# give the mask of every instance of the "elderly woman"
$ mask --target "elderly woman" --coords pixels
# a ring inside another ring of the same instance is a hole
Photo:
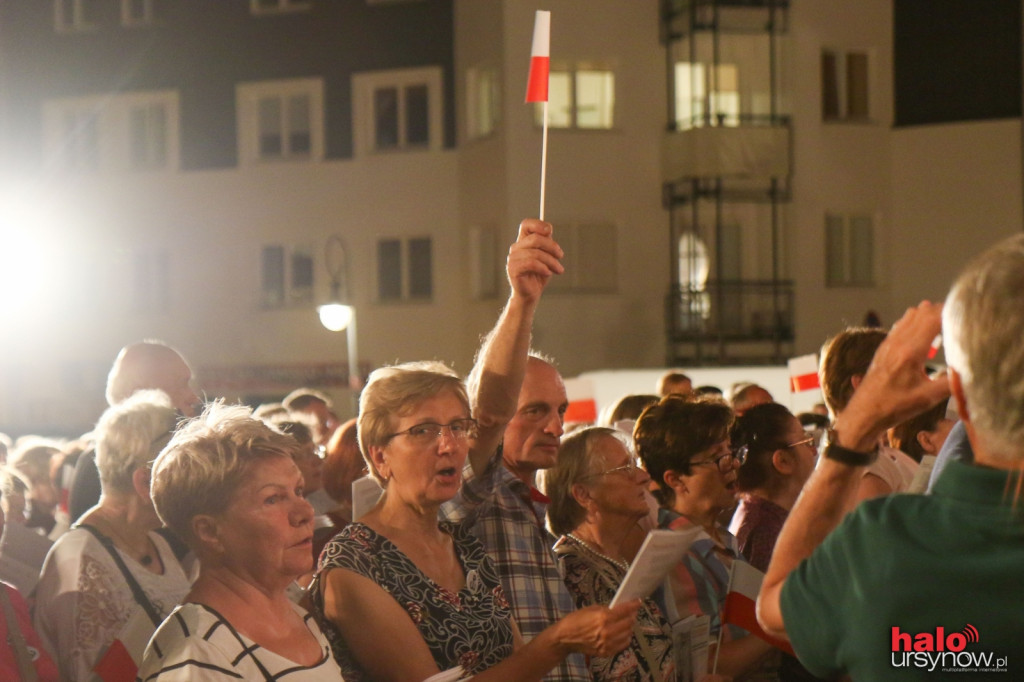
[[[721,615],[728,589],[732,561],[742,561],[735,539],[719,522],[720,516],[735,505],[737,469],[743,462],[745,451],[733,451],[729,438],[729,430],[734,418],[732,409],[723,401],[715,399],[692,399],[670,395],[645,410],[636,424],[634,440],[639,455],[657,488],[660,503],[659,526],[676,530],[698,525],[706,535],[694,542],[684,560],[669,577],[678,616],[709,615],[711,639],[721,638],[721,649],[712,655],[719,673],[737,676],[759,669],[772,648],[739,628],[722,626]]]
[[[753,407],[735,421],[732,431],[732,445],[735,450],[746,448],[746,459],[738,470],[736,484],[741,494],[739,505],[730,522],[730,531],[737,539],[740,551],[747,560],[762,572],[766,571],[778,535],[789,512],[818,461],[814,436],[805,432],[798,419],[784,406],[777,403],[767,403]]]
[[[147,637],[162,620],[189,590],[190,583],[167,542],[155,531],[160,525],[149,494],[151,461],[170,438],[178,417],[165,393],[146,390],[105,411],[95,428],[97,460],[102,489],[99,503],[87,512],[77,526],[60,537],[47,555],[36,591],[35,623],[41,637],[57,658],[62,680],[91,681],[93,669],[117,638],[139,659]]]
[[[561,572],[578,607],[610,603],[626,574],[632,557],[630,537],[649,513],[646,490],[651,477],[638,465],[624,435],[612,428],[592,427],[574,433],[562,442],[556,465],[545,473],[545,491],[551,501],[548,510],[549,523],[553,532],[561,536],[555,547]],[[646,599],[640,609],[629,646],[621,652],[610,657],[591,656],[589,664],[594,681],[623,680],[643,682],[669,682],[676,679],[671,628],[653,599]]]
[[[478,682],[493,680],[538,680],[571,652],[608,656],[627,645],[636,604],[610,609],[596,606],[570,614],[523,646],[494,565],[479,542],[461,526],[438,522],[439,506],[457,493],[476,430],[463,383],[449,368],[438,363],[415,363],[375,370],[361,396],[358,432],[362,453],[385,492],[375,507],[333,539],[321,556],[318,577],[309,591],[348,682],[367,680],[414,682],[460,667]]]
[[[231,679],[303,681],[326,681],[342,679],[324,637],[310,615],[289,600],[285,591],[298,576],[310,571],[313,509],[304,497],[302,474],[293,459],[299,446],[294,438],[277,432],[253,417],[247,407],[213,404],[198,417],[183,424],[153,465],[152,495],[158,513],[167,526],[182,537],[199,559],[200,573],[191,591],[155,633],[146,651],[139,678],[163,682]]]

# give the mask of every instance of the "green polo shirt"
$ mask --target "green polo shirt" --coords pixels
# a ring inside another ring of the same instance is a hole
[[[1024,498],[1013,509],[1018,474],[951,461],[930,496],[898,494],[860,504],[786,580],[780,597],[786,630],[802,663],[820,677],[843,671],[860,681],[936,679],[1024,679],[1024,518]]]

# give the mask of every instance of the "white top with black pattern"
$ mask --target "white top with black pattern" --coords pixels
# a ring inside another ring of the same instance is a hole
[[[138,677],[141,682],[223,682],[227,680],[282,680],[286,682],[334,682],[343,680],[341,672],[332,656],[327,642],[313,618],[302,607],[291,605],[304,619],[306,626],[316,639],[322,650],[321,660],[311,666],[303,666],[260,646],[239,632],[216,611],[202,604],[186,603],[175,609],[155,633],[146,650]]]

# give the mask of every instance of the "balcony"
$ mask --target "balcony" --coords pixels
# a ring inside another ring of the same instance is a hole
[[[668,364],[708,365],[751,364],[782,364],[791,355],[794,336],[794,286],[792,280],[762,281],[738,280],[709,281],[703,290],[687,286],[674,285],[665,299],[666,327],[668,342]]]

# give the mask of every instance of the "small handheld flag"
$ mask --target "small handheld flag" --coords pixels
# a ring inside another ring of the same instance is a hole
[[[790,385],[791,393],[798,393],[820,387],[818,372],[818,362],[815,354],[809,354],[789,359],[788,363],[790,378]]]
[[[531,60],[525,102],[543,102],[542,150],[539,219],[544,220],[548,126],[548,109],[550,50],[550,11],[537,10],[536,14],[531,52]]]

